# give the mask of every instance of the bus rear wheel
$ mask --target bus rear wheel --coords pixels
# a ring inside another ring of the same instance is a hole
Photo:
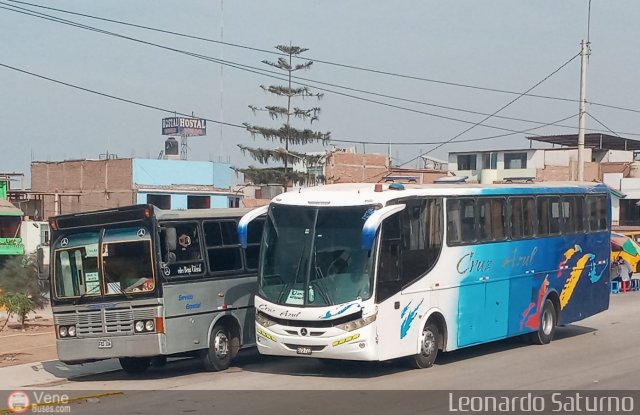
[[[214,327],[212,331],[208,349],[203,351],[202,362],[206,371],[222,371],[227,369],[230,365],[232,357],[232,344],[233,340],[227,327],[221,323],[217,323]]]
[[[422,331],[420,343],[420,353],[417,354],[410,357],[409,361],[412,367],[419,369],[428,368],[432,366],[436,359],[439,347],[438,341],[439,337],[439,331],[437,326],[432,322],[428,322]]]
[[[557,325],[557,315],[555,307],[550,299],[546,299],[540,316],[540,323],[538,331],[531,333],[530,338],[531,342],[535,344],[542,345],[550,343],[554,336]]]
[[[138,358],[127,357],[119,359],[120,364],[124,371],[130,374],[137,374],[144,373],[149,367],[151,362],[151,358]]]

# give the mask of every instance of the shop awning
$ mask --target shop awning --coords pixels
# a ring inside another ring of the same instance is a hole
[[[0,200],[0,216],[24,216],[24,214],[21,210],[17,208],[7,200],[1,199]]]

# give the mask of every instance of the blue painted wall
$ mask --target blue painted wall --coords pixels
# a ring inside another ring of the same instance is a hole
[[[231,185],[231,179],[232,171],[229,164],[204,161],[170,160],[140,159],[133,159],[132,163],[133,167],[133,185],[163,186],[176,184],[185,185],[203,185],[214,186],[220,188],[229,188]]]

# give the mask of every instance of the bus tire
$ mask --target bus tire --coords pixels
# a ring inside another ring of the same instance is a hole
[[[417,369],[422,369],[431,367],[435,361],[438,353],[439,346],[438,342],[439,336],[439,331],[437,325],[430,321],[425,326],[422,332],[421,337],[420,353],[411,356],[409,360],[411,366]]]
[[[209,348],[203,351],[202,362],[206,371],[222,371],[227,369],[230,365],[232,358],[232,344],[233,340],[230,331],[224,324],[219,322],[214,327],[211,333]]]
[[[142,358],[127,357],[118,359],[123,370],[129,374],[140,374],[145,372],[149,367],[151,362],[151,358]]]
[[[531,342],[534,344],[542,345],[550,343],[554,336],[557,325],[557,313],[555,307],[550,299],[546,299],[540,316],[540,325],[538,330],[530,335]]]

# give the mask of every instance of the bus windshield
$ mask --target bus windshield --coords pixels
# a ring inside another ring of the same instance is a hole
[[[372,257],[370,251],[361,249],[361,237],[363,224],[373,211],[371,206],[328,208],[289,206],[275,204],[270,207],[263,238],[262,258],[259,282],[259,292],[262,297],[277,304],[299,306],[325,306],[344,303],[358,299],[366,300],[372,296]]]
[[[94,296],[149,292],[154,290],[155,285],[150,234],[145,228],[106,229],[100,242],[100,232],[87,232],[67,235],[55,242],[54,265],[54,284],[56,297],[61,299],[85,296]]]

